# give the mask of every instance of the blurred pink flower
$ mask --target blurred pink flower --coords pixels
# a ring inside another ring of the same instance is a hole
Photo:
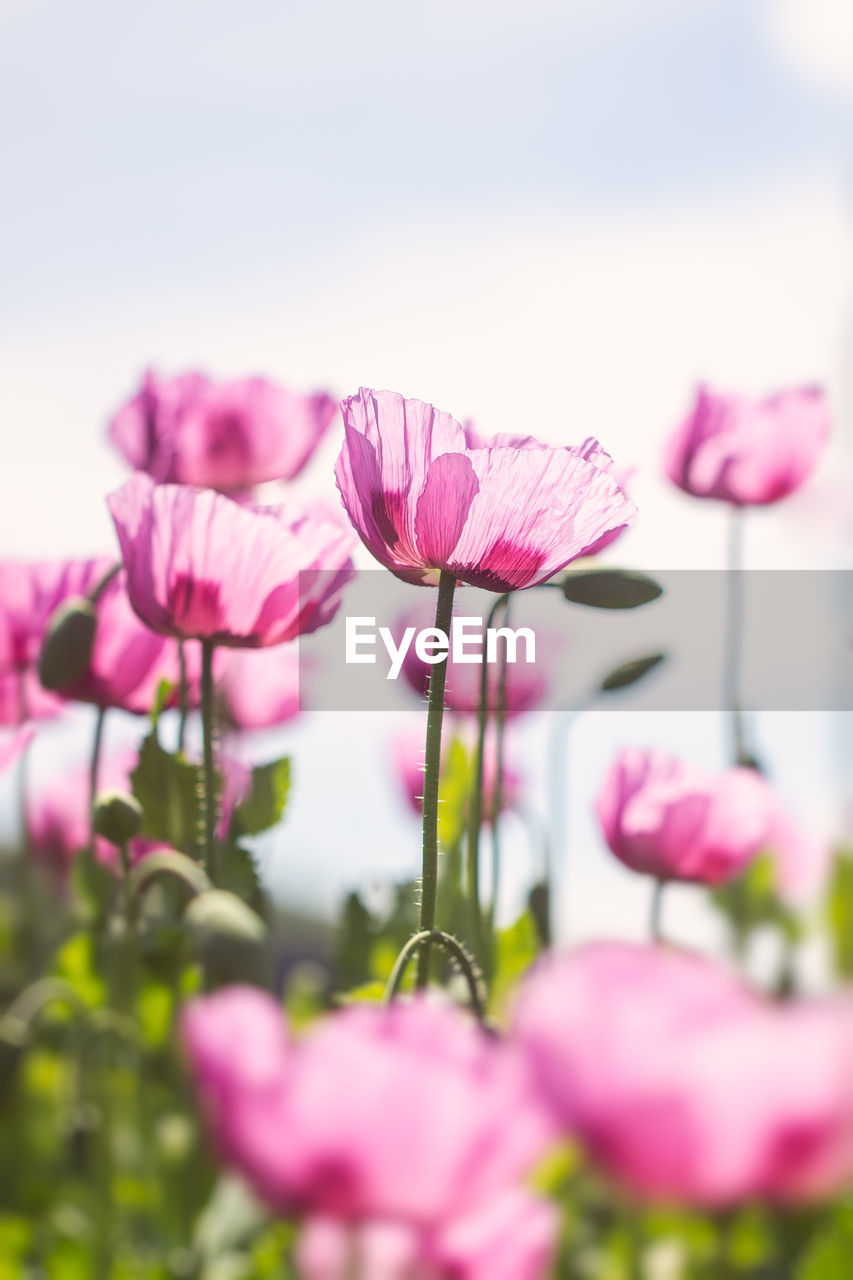
[[[91,828],[90,801],[90,777],[88,768],[75,767],[30,788],[26,798],[26,816],[29,844],[32,853],[54,869],[63,873],[69,868],[75,855],[88,846]],[[137,763],[136,754],[132,752],[119,755],[103,756],[99,766],[98,792],[115,790],[126,792],[131,790],[130,775]],[[129,842],[130,857],[133,864],[164,845],[138,836]],[[109,841],[99,837],[95,841],[95,855],[100,862],[114,868],[118,868],[118,852]]]
[[[751,1199],[798,1201],[833,1195],[853,1173],[853,1094],[848,1086],[853,1034],[853,1005],[850,998],[774,1005],[753,994],[724,971],[689,953],[619,944],[595,944],[543,961],[520,987],[511,1036],[525,1051],[537,1082],[567,1134],[577,1135],[604,1170],[640,1197],[722,1207]]]
[[[33,561],[11,559],[0,562],[0,724],[15,725],[33,719],[47,718],[58,713],[64,705],[64,699],[43,689],[38,680],[36,666],[46,628],[52,615],[61,602],[71,595],[78,595],[87,589],[88,562],[71,560]]]
[[[739,767],[711,775],[662,751],[628,748],[619,753],[609,768],[595,805],[602,831],[611,851],[631,869],[666,880],[687,880],[715,886],[738,876],[759,853],[776,855],[778,887],[790,899],[813,889],[821,878],[827,863],[826,851],[800,831],[767,781],[755,770]]]
[[[300,711],[300,659],[298,643],[291,642],[260,651],[234,650],[223,652],[217,671],[217,689],[222,718],[230,727],[240,730],[264,729],[281,725],[296,717]]]
[[[423,733],[400,733],[394,740],[392,746],[393,758],[406,800],[414,813],[421,815],[423,811],[423,797],[425,746]],[[488,735],[485,742],[483,781],[483,821],[490,824],[494,803],[496,782],[498,777],[495,741],[493,735]],[[523,781],[518,773],[504,761],[501,812],[510,811],[518,805],[523,792]],[[442,773],[445,766],[451,740],[446,738],[442,747]]]
[[[592,441],[577,450],[510,446],[470,449],[462,426],[447,414],[415,399],[364,389],[342,403],[346,438],[336,466],[336,478],[345,508],[367,549],[394,574],[413,583],[432,584],[443,569],[464,582],[501,592],[532,586],[547,580],[609,532],[632,522],[637,511],[602,464],[607,455]]]
[[[129,598],[138,616],[154,631],[186,639],[207,639],[220,646],[262,647],[281,643],[330,622],[339,605],[341,590],[350,577],[351,532],[323,513],[297,512],[287,507],[244,507],[213,491],[174,485],[157,485],[139,473],[108,498],[126,569]]]
[[[694,408],[666,443],[663,466],[669,479],[694,497],[719,499],[736,505],[769,504],[786,497],[802,485],[812,473],[828,437],[830,428],[829,410],[823,391],[815,387],[792,389],[755,401],[739,395],[714,392],[704,386],[698,388]]]
[[[515,1187],[489,1200],[487,1204],[429,1232],[398,1223],[373,1221],[355,1226],[331,1217],[309,1218],[297,1244],[297,1260],[303,1280],[543,1280],[550,1272],[550,1265],[559,1231],[557,1206]]]
[[[183,1015],[184,1039],[212,1136],[225,1161],[237,1168],[262,1197],[282,1212],[327,1216],[349,1223],[395,1223],[418,1233],[442,1230],[485,1208],[518,1184],[548,1146],[551,1124],[530,1094],[521,1058],[499,1041],[490,1039],[455,1008],[420,998],[390,1006],[357,1005],[325,1017],[294,1043],[284,1027],[278,1002],[254,989],[234,987],[190,1003]]]
[[[9,733],[3,733],[0,737],[0,773],[4,772],[14,764],[26,750],[35,735],[35,730],[30,726],[26,726]]]
[[[546,635],[542,629],[536,628],[536,663],[521,660],[507,664],[505,713],[508,719],[534,709],[543,702],[549,692],[550,672],[564,643],[562,637]],[[461,716],[476,716],[479,710],[482,664],[454,662],[451,651],[446,661],[447,667],[445,705],[449,711]],[[415,693],[426,698],[428,693],[431,664],[421,661],[412,643],[402,659],[402,674]],[[498,666],[493,664],[489,669],[487,687],[489,715],[496,716],[498,696]],[[432,615],[417,609],[408,614],[401,622],[401,629],[414,624],[419,629],[432,626]],[[470,617],[478,616],[478,609],[465,603],[465,611],[472,610]],[[451,623],[451,633],[458,622],[458,618]]]
[[[338,410],[334,399],[326,393],[303,395],[258,377],[218,382],[196,371],[165,379],[150,370],[144,377],[140,390],[117,411],[108,427],[109,438],[135,469],[145,471],[160,483],[179,483],[213,488],[228,493],[243,493],[265,481],[294,478],[308,462]]]

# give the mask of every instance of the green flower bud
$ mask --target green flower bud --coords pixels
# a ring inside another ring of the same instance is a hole
[[[139,803],[132,795],[117,791],[108,791],[97,796],[94,807],[94,831],[116,845],[121,846],[138,834],[142,825],[143,812]]]
[[[69,600],[55,612],[47,630],[38,661],[38,674],[42,685],[47,690],[58,691],[72,684],[82,676],[90,664],[95,640],[97,621],[95,610],[91,602],[82,596]]]

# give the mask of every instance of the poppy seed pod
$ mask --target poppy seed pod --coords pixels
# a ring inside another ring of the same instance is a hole
[[[90,600],[82,596],[70,598],[54,615],[46,632],[38,660],[38,676],[44,688],[51,691],[58,691],[79,679],[90,664],[94,648],[97,625],[96,612]]]
[[[116,845],[124,845],[138,834],[142,825],[143,812],[139,802],[130,794],[119,791],[107,791],[97,796],[94,807],[93,823],[96,834],[102,836]]]

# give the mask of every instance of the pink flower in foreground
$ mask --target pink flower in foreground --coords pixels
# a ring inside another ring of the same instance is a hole
[[[118,410],[108,427],[109,438],[134,468],[148,473],[159,483],[178,483],[214,488],[227,493],[247,492],[263,481],[294,478],[307,463],[338,411],[334,399],[324,392],[305,396],[258,377],[218,382],[194,371],[167,380],[149,370],[139,391]]]
[[[29,844],[33,854],[58,871],[66,871],[75,855],[88,846],[91,831],[90,798],[90,778],[88,768],[75,767],[51,778],[47,783],[29,789],[26,801],[26,813]],[[103,758],[99,770],[98,791],[131,791],[130,775],[137,762],[136,754],[131,753]],[[130,860],[135,863],[163,845],[138,836],[129,842]],[[99,861],[114,868],[118,867],[118,852],[108,840],[98,837],[95,842],[95,854]]]
[[[309,1218],[297,1245],[297,1260],[303,1280],[543,1280],[548,1275],[559,1228],[556,1206],[515,1187],[494,1198],[484,1207],[462,1215],[445,1227],[426,1233],[396,1222],[371,1222],[356,1226],[331,1217]]]
[[[663,879],[687,880],[716,886],[739,875],[759,853],[776,854],[779,886],[790,897],[816,885],[827,861],[817,842],[808,841],[785,812],[776,793],[756,770],[739,767],[712,775],[661,751],[629,748],[619,753],[610,767],[596,801],[596,809],[604,836],[612,852],[631,869]]]
[[[153,631],[186,639],[204,639],[221,646],[262,647],[278,644],[314,630],[331,620],[339,605],[341,590],[350,577],[351,532],[323,513],[298,513],[288,508],[242,506],[216,492],[175,485],[155,485],[147,476],[135,475],[108,499],[127,573],[128,595],[137,614]]]
[[[720,1207],[752,1199],[799,1201],[833,1195],[853,1174],[853,1097],[849,1085],[850,1052],[853,1047],[853,1005],[849,999],[774,1005],[751,993],[727,973],[690,954],[619,944],[596,944],[541,962],[520,988],[511,1037],[524,1049],[543,1097],[548,1098],[564,1131],[577,1136],[604,1170],[640,1197]]]
[[[719,499],[736,505],[769,504],[786,497],[802,485],[812,473],[828,437],[830,428],[829,410],[823,391],[815,387],[792,389],[756,401],[734,394],[716,393],[700,385],[693,409],[667,442],[663,464],[669,479],[694,497]]]
[[[183,1014],[184,1039],[212,1136],[224,1160],[237,1169],[263,1198],[279,1211],[336,1220],[341,1226],[394,1227],[406,1247],[415,1239],[419,1258],[431,1248],[475,1249],[474,1219],[516,1189],[547,1146],[551,1126],[530,1094],[520,1059],[507,1046],[487,1037],[456,1009],[421,999],[389,1006],[357,1005],[323,1018],[295,1042],[286,1030],[278,1003],[255,989],[234,987],[191,1003]]]
[[[335,473],[345,508],[367,549],[394,574],[413,583],[434,584],[442,570],[467,583],[501,592],[533,586],[548,579],[612,530],[633,522],[637,511],[602,464],[604,453],[593,441],[577,450],[507,446],[469,448],[463,427],[451,416],[415,399],[364,389],[342,403],[346,436]]]
[[[259,651],[232,650],[225,654],[217,669],[217,689],[222,717],[229,726],[239,730],[263,729],[281,725],[296,717],[300,711],[300,657],[298,644],[294,642]]]
[[[398,736],[393,742],[393,757],[406,800],[415,814],[422,815],[423,801],[425,746],[423,734],[406,733]],[[484,754],[483,787],[483,821],[491,823],[498,772],[494,737],[490,734],[486,739]],[[507,765],[505,759],[504,764],[501,803],[501,812],[510,811],[518,805],[523,791],[522,779],[517,772]],[[451,745],[450,739],[444,741],[442,753],[442,776],[446,765],[448,752]],[[473,776],[470,780],[473,786]]]

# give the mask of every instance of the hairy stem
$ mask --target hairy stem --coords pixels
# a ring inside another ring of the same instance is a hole
[[[438,871],[438,815],[441,756],[441,739],[447,667],[447,657],[431,666],[429,686],[425,757],[423,813],[422,880],[419,931],[429,933],[434,929]],[[439,580],[435,627],[449,636],[456,578],[442,570]],[[428,938],[418,952],[416,986],[420,990],[427,985],[429,977],[430,943]]]
[[[385,991],[385,1002],[390,1004],[398,994],[410,961],[416,951],[421,955],[426,947],[434,943],[446,951],[458,965],[467,983],[471,1007],[481,1024],[484,1018],[484,1010],[482,996],[482,979],[476,963],[463,946],[450,935],[439,930],[424,930],[412,936],[399,953]]]

